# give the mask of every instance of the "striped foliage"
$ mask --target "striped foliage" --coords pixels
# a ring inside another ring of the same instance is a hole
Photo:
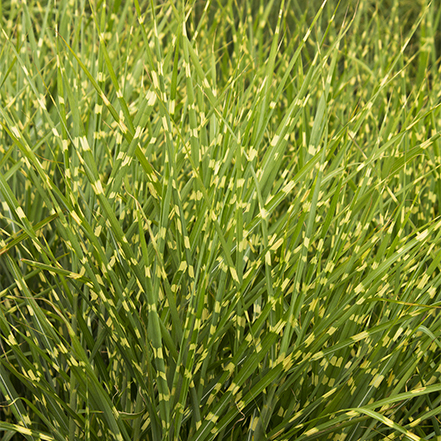
[[[0,440],[153,440],[441,440],[441,329],[440,104],[440,9],[428,1],[305,2],[298,0],[158,1],[126,0],[0,1],[0,203]]]

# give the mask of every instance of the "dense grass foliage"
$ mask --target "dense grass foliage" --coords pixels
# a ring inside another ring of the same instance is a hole
[[[192,440],[441,440],[441,271],[441,219],[440,8],[426,0],[341,2],[255,1],[13,0],[0,2],[0,376],[0,440]]]

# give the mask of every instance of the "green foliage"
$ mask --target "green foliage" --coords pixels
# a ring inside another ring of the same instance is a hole
[[[0,125],[0,440],[323,440],[441,439],[441,318],[440,124],[439,40],[440,10],[426,0],[414,2],[408,11],[399,0],[384,2],[364,1],[349,6],[314,2],[249,0],[220,2],[68,0],[42,1],[0,1]]]

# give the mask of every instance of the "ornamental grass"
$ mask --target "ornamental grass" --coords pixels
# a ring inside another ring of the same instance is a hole
[[[114,0],[2,0],[0,8],[0,441],[132,441],[435,440],[441,440],[441,259],[440,20],[438,2],[398,0],[348,2],[285,0],[172,1]]]

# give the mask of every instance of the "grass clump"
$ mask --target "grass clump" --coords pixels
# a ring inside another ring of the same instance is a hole
[[[358,7],[314,2],[307,9],[298,1],[183,2],[31,1],[1,3],[0,141],[0,398],[1,440],[316,440],[438,439],[441,435],[440,329],[441,283],[440,153],[439,10],[429,1],[404,9],[402,2],[360,2]]]

